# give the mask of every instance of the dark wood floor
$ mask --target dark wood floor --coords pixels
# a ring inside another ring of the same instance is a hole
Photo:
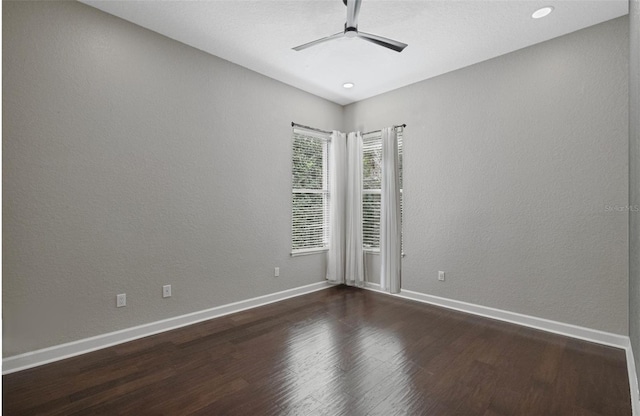
[[[158,415],[378,415],[491,416],[526,415],[601,416],[631,415],[629,390],[624,351],[367,291],[343,287],[336,287],[146,338],[3,377],[3,406],[5,415]]]

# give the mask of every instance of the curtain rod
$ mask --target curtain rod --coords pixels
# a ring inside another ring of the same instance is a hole
[[[299,124],[294,122],[291,122],[291,126],[294,127],[296,126],[299,127],[313,131],[319,132],[327,134],[332,134],[332,132],[331,131],[327,131],[320,129],[315,128],[304,125]]]
[[[366,133],[362,133],[363,136],[369,134],[374,133],[381,132],[381,128],[380,130],[376,130],[367,132]],[[393,127],[394,129],[397,128],[401,127],[404,128],[406,127],[406,124],[401,124],[399,125],[394,125]]]
[[[332,132],[331,131],[327,131],[320,129],[315,128],[293,122],[291,122],[291,126],[294,127],[296,126],[299,127],[310,130],[327,134],[332,134]],[[399,125],[394,125],[393,128],[398,128],[400,127],[405,128],[407,124],[401,124]],[[361,134],[364,135],[379,132],[382,130],[374,130],[376,131],[371,131]]]

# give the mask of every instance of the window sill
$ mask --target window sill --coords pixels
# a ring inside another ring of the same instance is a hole
[[[295,257],[302,256],[317,254],[324,253],[328,251],[328,248],[315,248],[311,249],[307,249],[297,250],[293,251],[290,253],[291,257]]]
[[[320,249],[308,249],[292,251],[290,254],[291,257],[294,257],[310,255],[319,254],[328,252],[329,248],[324,248]],[[364,254],[373,255],[380,255],[380,249],[363,249]],[[400,256],[404,258],[407,255],[403,252]]]
[[[380,255],[380,249],[363,249],[364,253],[370,255]],[[407,254],[403,253],[402,252],[401,256],[403,259],[406,255]]]

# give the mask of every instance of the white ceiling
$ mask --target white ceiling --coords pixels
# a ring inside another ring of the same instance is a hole
[[[164,35],[288,84],[343,105],[360,100],[566,34],[628,13],[628,0],[550,0],[540,1],[518,0],[491,1],[487,0],[363,0],[358,25],[361,31],[388,37],[409,44],[401,54],[358,39],[341,39],[325,43],[300,52],[292,51],[292,47],[342,31],[346,17],[346,9],[341,0],[273,0],[147,1],[81,0],[87,4]],[[555,11],[543,19],[531,19],[531,15],[537,8],[553,4]],[[341,86],[348,80],[357,85],[349,91]]]

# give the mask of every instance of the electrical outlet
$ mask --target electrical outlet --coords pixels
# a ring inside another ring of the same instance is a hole
[[[439,271],[438,274],[438,280],[441,281],[445,281],[445,272],[443,271]]]
[[[121,307],[125,307],[126,305],[126,294],[118,294],[117,296],[117,300],[116,305],[118,308]]]
[[[279,277],[280,275],[280,269],[279,267],[275,267],[274,272],[274,277]]]
[[[164,285],[162,288],[162,292],[163,298],[167,298],[172,296],[172,292],[171,285]]]

